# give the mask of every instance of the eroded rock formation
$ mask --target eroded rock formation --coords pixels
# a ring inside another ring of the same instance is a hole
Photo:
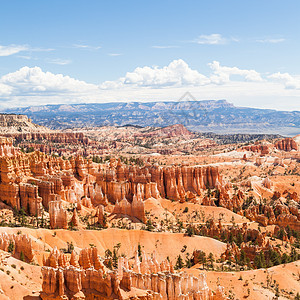
[[[61,200],[57,200],[49,202],[49,210],[50,224],[50,228],[53,229],[67,229],[68,227],[68,216],[67,212],[64,208]]]
[[[138,197],[139,196],[134,195],[132,203],[130,203],[125,199],[119,202],[116,202],[113,212],[115,214],[120,214],[135,217],[141,221],[144,222],[146,221],[145,210],[144,204],[143,200]]]
[[[278,203],[273,207],[265,205],[260,205],[252,206],[245,210],[245,216],[249,219],[257,222],[264,226],[271,225],[275,224],[281,226],[279,227],[284,227],[288,226],[296,231],[300,231],[300,210],[295,206],[291,206],[283,205]]]
[[[129,201],[133,201],[133,196],[139,193],[142,200],[147,199],[151,197],[156,198],[163,197],[174,200],[185,201],[187,194],[201,195],[201,189],[214,188],[223,183],[217,167],[193,167],[189,166],[175,167],[161,167],[157,165],[148,165],[142,168],[132,166],[122,165],[119,161],[116,167],[112,163],[110,168],[105,170],[101,170],[96,176],[97,185],[100,186],[102,194],[107,195],[108,200],[114,203],[122,201],[125,197]]]
[[[33,261],[35,257],[34,251],[32,245],[32,240],[25,234],[9,234],[5,232],[4,233],[0,233],[0,249],[12,253],[12,255],[20,259],[24,259],[29,262]]]
[[[255,152],[253,153],[258,153],[263,156],[269,154],[270,150],[268,145],[256,144],[253,145],[243,146],[242,149],[248,151]]]
[[[280,150],[287,151],[296,150],[296,151],[298,150],[298,146],[295,140],[291,138],[287,138],[280,140],[275,143],[275,147]]]
[[[216,300],[226,299],[222,288],[218,288],[217,292],[213,294],[207,285],[205,275],[201,274],[197,277],[181,273],[175,273],[169,262],[165,261],[159,264],[156,259],[154,253],[152,258],[148,257],[143,253],[143,258],[141,263],[137,253],[132,266],[125,257],[120,257],[118,261],[118,269],[112,270],[106,270],[101,264],[98,268],[97,259],[98,257],[96,248],[92,248],[82,250],[79,258],[80,268],[72,263],[71,265],[58,267],[42,267],[42,273],[43,279],[41,299],[56,299],[65,297],[65,299],[127,299],[127,293],[134,289],[138,292],[135,299],[164,299],[168,300],[183,299]],[[60,257],[54,250],[55,257]]]

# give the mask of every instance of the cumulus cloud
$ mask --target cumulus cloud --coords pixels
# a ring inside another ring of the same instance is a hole
[[[0,97],[3,96],[7,96],[11,94],[13,89],[11,86],[4,84],[0,83]]]
[[[234,75],[238,75],[244,78],[245,80],[250,81],[258,82],[263,81],[262,77],[261,76],[258,72],[254,70],[240,69],[236,67],[233,67],[221,66],[219,62],[215,61],[212,61],[214,62],[208,64],[213,71],[214,73],[210,78],[212,83],[221,84],[222,84],[226,83],[230,81],[230,76]]]
[[[3,76],[0,79],[0,84],[7,88],[1,88],[9,94],[18,95],[49,93],[62,93],[73,92],[77,93],[84,92],[96,89],[96,86],[61,74],[54,74],[50,72],[43,72],[41,68],[37,67],[30,68],[28,67],[23,67],[17,71]]]
[[[268,76],[268,78],[276,81],[277,82],[281,83],[288,89],[300,89],[300,76],[293,76],[288,73],[282,73],[278,72]]]
[[[4,46],[0,45],[0,56],[9,56],[18,53],[22,51],[25,51],[29,49],[30,48],[26,45],[14,45]]]
[[[257,82],[261,82],[263,80],[260,74],[254,70],[240,69],[236,67],[231,67],[221,66],[219,62],[215,61],[207,65],[212,69],[213,73],[208,77],[195,70],[191,69],[185,61],[180,59],[173,61],[167,66],[161,68],[157,67],[150,67],[146,66],[141,68],[136,68],[133,72],[129,72],[124,76],[115,81],[107,81],[100,85],[100,88],[105,89],[119,88],[131,86],[141,87],[162,88],[171,87],[194,86],[201,86],[211,84],[225,84],[231,81],[231,75],[238,75],[243,80]]]
[[[167,66],[160,68],[156,66],[154,67],[148,67],[148,66],[136,68],[133,72],[127,72],[125,76],[120,78],[116,81],[107,81],[101,84],[100,88],[104,89],[119,88],[130,86],[143,87],[160,88],[181,86],[198,85],[203,85],[209,83],[209,79],[205,76],[197,71],[190,68],[187,63],[181,59],[173,61]]]
[[[5,107],[53,104],[91,102],[130,101],[143,101],[178,100],[186,91],[190,91],[198,100],[207,99],[226,99],[239,105],[269,108],[292,109],[299,110],[300,88],[300,76],[291,75],[287,73],[275,73],[267,76],[254,70],[222,65],[216,60],[209,64],[209,70],[204,73],[193,69],[181,58],[161,67],[155,66],[151,67],[147,66],[137,68],[114,81],[106,81],[99,85],[90,84],[61,74],[54,74],[50,72],[45,72],[39,67],[24,67],[15,72],[0,77],[0,106]]]

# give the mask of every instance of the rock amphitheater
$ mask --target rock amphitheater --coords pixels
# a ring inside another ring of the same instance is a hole
[[[206,300],[237,299],[268,299],[279,296],[283,299],[291,299],[299,293],[300,225],[299,196],[300,192],[299,139],[286,138],[281,140],[263,141],[248,145],[238,144],[221,146],[211,142],[198,153],[199,149],[193,154],[193,147],[200,142],[194,134],[179,126],[145,133],[135,133],[137,138],[151,139],[156,146],[162,137],[174,141],[180,134],[185,142],[184,149],[181,145],[173,154],[152,154],[158,149],[154,145],[147,154],[129,152],[126,144],[134,142],[124,129],[124,136],[116,142],[109,127],[106,143],[98,137],[93,139],[85,132],[68,132],[50,131],[33,124],[27,117],[1,115],[0,122],[2,127],[17,126],[23,123],[33,130],[26,132],[4,131],[0,141],[0,277],[0,295],[5,299],[192,299]],[[187,155],[180,152],[189,146],[191,153]],[[115,136],[120,136],[122,129],[118,128]],[[256,275],[261,281],[254,280]]]

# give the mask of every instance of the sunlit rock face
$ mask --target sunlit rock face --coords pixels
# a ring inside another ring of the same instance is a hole
[[[50,228],[53,229],[59,228],[62,229],[67,229],[68,227],[68,218],[67,211],[63,208],[62,201],[58,199],[57,200],[49,202],[49,210],[50,224]]]
[[[12,255],[15,257],[20,259],[23,254],[24,261],[25,260],[28,262],[32,262],[35,258],[35,254],[33,249],[32,240],[25,234],[9,234],[5,232],[1,233],[0,234],[0,249],[9,252],[9,248],[11,243],[13,245],[12,249]]]
[[[184,200],[188,193],[196,195],[201,195],[201,189],[211,188],[215,188],[222,183],[222,178],[219,173],[218,168],[210,166],[204,167],[191,166],[171,167],[161,167],[157,165],[147,165],[142,168],[135,166],[122,165],[119,161],[116,167],[112,162],[110,168],[103,170],[96,174],[96,180],[97,184],[101,189],[102,193],[107,194],[108,200],[113,203],[122,201],[124,198],[132,202],[134,195],[139,195],[141,199],[164,197],[173,200]]]
[[[43,278],[41,298],[44,299],[128,299],[127,296],[132,290],[136,291],[135,299],[166,299],[173,300],[180,299],[219,300],[226,299],[222,287],[218,287],[218,290],[214,293],[210,290],[207,284],[205,275],[201,274],[197,277],[190,275],[175,272],[172,265],[166,260],[160,263],[156,260],[155,253],[150,258],[143,252],[141,262],[137,252],[132,264],[127,258],[121,257],[118,258],[118,268],[112,271],[106,268],[98,256],[96,248],[90,248],[81,250],[78,261],[74,250],[71,255],[70,261],[67,261],[66,255],[62,254],[59,250],[55,249],[51,252],[49,257],[45,262],[46,267],[42,267],[42,274]]]

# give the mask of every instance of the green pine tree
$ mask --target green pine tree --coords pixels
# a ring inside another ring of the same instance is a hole
[[[210,262],[210,266],[213,270],[214,267],[214,264],[213,264],[215,260],[214,257],[214,256],[210,251],[208,258],[209,264]]]
[[[15,245],[14,244],[12,240],[9,241],[8,252],[13,253]]]
[[[175,265],[175,269],[178,270],[184,267],[184,264],[182,259],[180,255],[179,254]]]
[[[20,254],[20,260],[24,262],[25,261],[25,257],[23,251],[21,251]]]

